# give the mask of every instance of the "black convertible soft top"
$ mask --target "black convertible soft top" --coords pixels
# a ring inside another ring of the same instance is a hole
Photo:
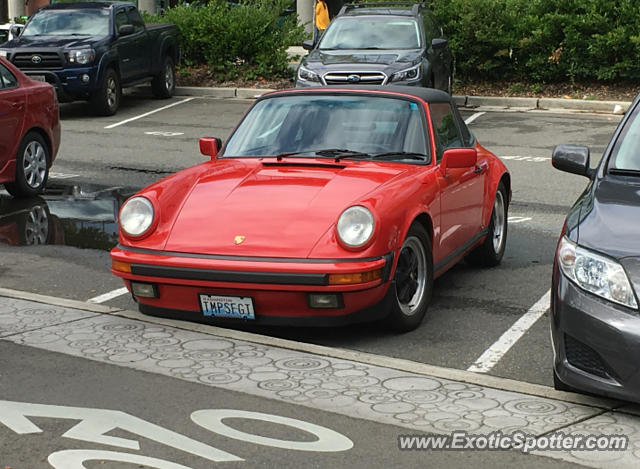
[[[399,93],[418,98],[428,102],[451,102],[451,96],[444,91],[428,88],[409,86],[379,85],[341,85],[337,86],[333,85],[332,86],[307,88],[295,88],[287,90],[282,90],[275,93],[286,94],[291,93],[316,94],[320,92],[330,94],[332,91],[347,92],[351,90],[356,91],[374,91],[382,93]]]

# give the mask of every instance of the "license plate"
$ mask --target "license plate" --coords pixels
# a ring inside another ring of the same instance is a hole
[[[29,78],[36,81],[46,82],[46,79],[44,75],[29,75]]]
[[[250,297],[222,296],[216,295],[199,294],[201,308],[204,315],[210,317],[227,318],[248,319],[252,320],[255,319],[255,315],[252,298]]]

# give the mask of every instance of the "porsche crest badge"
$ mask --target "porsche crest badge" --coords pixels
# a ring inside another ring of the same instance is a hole
[[[237,245],[242,243],[245,239],[245,236],[237,235],[234,239],[234,243]]]

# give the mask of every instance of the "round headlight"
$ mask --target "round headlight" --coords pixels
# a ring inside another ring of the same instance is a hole
[[[337,232],[340,239],[346,246],[354,248],[360,247],[366,244],[370,239],[373,234],[375,226],[374,218],[371,212],[366,208],[362,206],[354,206],[345,210],[341,215],[337,224]]]
[[[152,225],[154,218],[154,208],[150,201],[144,197],[138,196],[126,201],[120,212],[120,226],[126,234],[136,237],[144,234]]]

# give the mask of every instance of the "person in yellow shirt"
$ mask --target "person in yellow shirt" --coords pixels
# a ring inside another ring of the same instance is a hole
[[[316,0],[315,11],[315,41],[317,42],[326,29],[329,24],[330,20],[329,15],[329,11],[325,0]]]

